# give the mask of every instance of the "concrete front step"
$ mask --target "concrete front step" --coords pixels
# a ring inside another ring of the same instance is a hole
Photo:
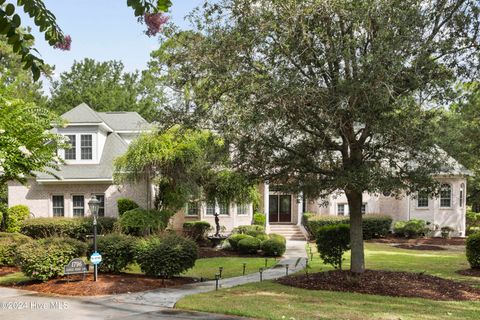
[[[304,235],[301,231],[299,226],[295,225],[270,225],[270,233],[275,233],[279,234],[283,236],[288,240],[306,240],[305,236]]]

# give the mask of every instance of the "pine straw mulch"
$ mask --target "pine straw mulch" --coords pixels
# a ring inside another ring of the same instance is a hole
[[[21,270],[17,267],[13,267],[3,266],[5,267],[0,267],[0,276],[2,276],[17,272],[18,272]]]
[[[323,272],[306,275],[296,275],[284,277],[277,280],[278,283],[294,287],[313,290],[323,290],[360,293],[365,294],[371,294],[398,297],[411,297],[445,301],[452,300],[475,301],[480,299],[480,289],[475,288],[467,284],[424,274],[418,273],[366,270],[363,274],[354,276],[350,271],[338,270]]]
[[[83,275],[74,275],[57,279],[53,279],[45,282],[33,281],[24,282],[11,285],[9,287],[51,294],[74,296],[91,296],[117,294],[146,291],[158,288],[167,288],[176,287],[197,281],[194,278],[180,277],[162,280],[163,279],[150,278],[143,275],[135,274],[99,274],[97,282],[93,282],[93,273],[88,273],[82,281]]]
[[[466,276],[480,277],[480,268],[477,268],[473,269],[469,269],[455,271],[459,274]]]

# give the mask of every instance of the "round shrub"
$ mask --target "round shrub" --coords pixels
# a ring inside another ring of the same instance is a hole
[[[130,235],[139,236],[143,236],[158,233],[164,230],[167,226],[168,220],[171,217],[171,213],[166,211],[146,210],[141,208],[137,208],[126,212],[120,217],[119,222],[122,232]]]
[[[467,259],[472,269],[473,268],[480,268],[480,232],[475,232],[477,233],[472,234],[467,238],[466,243],[466,253]]]
[[[261,242],[269,239],[269,236],[266,234],[260,234],[254,237],[256,238],[261,241]]]
[[[256,225],[264,226],[266,222],[266,216],[262,213],[255,213],[253,217],[253,224]]]
[[[8,232],[18,232],[20,231],[22,222],[30,216],[30,212],[28,207],[24,205],[17,205],[9,208],[8,207],[6,221],[6,226],[5,230]]]
[[[266,256],[282,256],[286,250],[286,246],[284,242],[278,239],[271,238],[271,239],[266,240],[261,243],[261,249]]]
[[[85,256],[87,252],[88,246],[88,244],[82,241],[75,239],[67,237],[50,237],[43,239],[39,240],[42,244],[49,245],[57,245],[67,244],[71,246],[74,250],[75,255],[77,258]]]
[[[127,235],[119,234],[109,234],[102,237],[97,237],[97,249],[102,257],[102,261],[99,265],[99,271],[106,272],[118,273],[128,266],[127,265],[134,261],[135,245],[135,238]],[[88,257],[94,252],[93,242],[89,247]]]
[[[117,200],[118,216],[120,217],[126,212],[134,209],[139,208],[139,205],[134,201],[130,199],[126,198],[120,198]]]
[[[231,247],[234,251],[238,250],[238,242],[246,238],[252,238],[254,237],[244,234],[233,234],[227,239]]]
[[[164,278],[170,278],[183,272],[193,267],[198,256],[198,247],[194,241],[174,234],[169,234],[162,237],[152,237],[143,239],[139,241],[136,247],[136,259],[142,271],[149,276]]]
[[[8,233],[0,232],[0,266],[15,266],[16,253],[17,247],[23,244],[32,240],[31,238],[21,234],[17,233]]]
[[[239,241],[237,245],[238,251],[244,254],[255,254],[259,250],[261,245],[261,241],[258,239],[253,237],[249,237],[243,239]]]
[[[17,247],[17,257],[22,272],[26,275],[34,279],[44,281],[57,277],[64,273],[64,266],[68,264],[73,258],[78,258],[81,250],[85,251],[87,245],[82,246],[75,240],[70,240],[63,238],[48,238],[29,242]]]
[[[281,242],[285,245],[286,245],[286,241],[287,241],[285,237],[279,234],[271,233],[272,234],[268,234],[269,239],[277,240],[277,241]]]
[[[397,221],[394,225],[394,233],[399,236],[402,236],[408,238],[414,238],[427,235],[430,230],[428,227],[429,223],[423,220],[419,219],[412,219],[408,221]]]
[[[265,228],[264,226],[256,225],[243,225],[245,226],[240,226],[233,229],[233,233],[244,234],[251,235],[249,236],[255,237],[262,234],[266,234],[265,232]]]
[[[329,264],[337,269],[341,269],[344,252],[350,249],[350,227],[346,224],[341,224],[339,225],[324,226],[317,229],[316,242],[318,251],[325,264]]]

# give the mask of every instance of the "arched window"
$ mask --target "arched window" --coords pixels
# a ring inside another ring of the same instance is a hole
[[[451,207],[452,201],[452,189],[450,184],[443,184],[441,185],[440,196],[440,207],[448,208]]]
[[[465,185],[462,183],[460,187],[460,191],[459,198],[460,196],[459,202],[459,206],[462,207],[463,207],[464,203],[464,195]]]

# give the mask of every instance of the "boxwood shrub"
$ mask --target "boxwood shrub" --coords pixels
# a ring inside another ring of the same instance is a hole
[[[397,221],[394,225],[394,233],[399,236],[409,238],[415,238],[421,236],[426,236],[430,232],[430,228],[428,227],[429,223],[423,220],[419,219],[412,219],[408,221]]]
[[[363,217],[362,227],[363,225],[363,236],[365,240],[384,237],[389,233],[392,223],[392,218],[386,215],[376,214],[365,214]],[[303,217],[303,223],[311,238],[314,240],[319,228],[326,226],[345,224],[349,225],[350,221],[348,216],[319,215],[315,215],[311,213],[305,213]]]
[[[28,242],[17,247],[17,258],[22,272],[26,275],[36,280],[44,281],[60,276],[64,271],[64,266],[68,264],[72,259],[80,256],[81,251],[85,252],[86,248],[86,244],[76,240],[63,238],[53,237],[55,238],[47,238]]]
[[[227,238],[228,241],[232,250],[237,251],[238,249],[238,242],[246,238],[252,238],[254,237],[244,234],[233,234]]]
[[[204,221],[188,221],[190,222],[186,222],[183,224],[183,228],[184,234],[188,237],[189,237],[198,242],[203,241],[206,239],[207,233],[211,228],[211,226],[208,222]]]
[[[240,253],[247,254],[253,254],[257,253],[261,246],[261,241],[258,239],[254,237],[249,237],[240,240],[237,245],[237,248]]]
[[[30,237],[17,233],[10,233],[0,232],[0,266],[15,266],[16,253],[17,247],[27,242],[32,241]]]
[[[93,218],[89,217],[66,218],[62,217],[56,217],[52,218],[34,218],[23,221],[21,227],[20,232],[35,239],[51,237],[68,237],[84,241],[87,235],[91,235],[93,232]],[[116,219],[111,217],[99,217],[97,220],[97,229],[99,234],[111,233],[114,229]]]
[[[317,230],[316,239],[317,248],[320,255],[325,264],[330,264],[335,268],[341,269],[342,267],[343,256],[344,252],[350,249],[350,226],[347,224],[338,224],[336,225],[329,225],[321,227]]]
[[[265,227],[260,225],[245,225],[243,226],[239,226],[233,229],[232,233],[236,234],[246,234],[251,236],[254,237],[265,234]]]
[[[278,237],[274,236],[266,240],[261,243],[261,249],[265,256],[282,256],[286,250],[286,240],[284,241]]]
[[[183,272],[193,267],[198,256],[198,248],[196,244],[193,240],[182,237],[175,234],[169,234],[161,237],[150,237],[139,240],[136,246],[136,259],[141,269],[146,275],[161,278],[170,278]]]
[[[173,213],[167,211],[148,210],[140,208],[135,208],[137,209],[130,210],[126,212],[120,217],[119,222],[120,227],[123,232],[130,235],[139,236],[143,236],[160,233],[162,231],[166,229],[169,220]]]
[[[265,214],[257,212],[257,213],[254,214],[253,219],[253,224],[256,225],[265,226],[266,221],[266,217]]]
[[[99,271],[106,272],[118,273],[127,267],[127,265],[134,261],[135,247],[135,238],[130,236],[116,233],[113,233],[97,238],[97,249],[102,257],[102,261],[99,266]],[[94,252],[93,241],[89,246],[88,257]]]
[[[471,267],[476,269],[480,268],[480,232],[477,232],[472,234],[467,238],[466,243],[466,253],[467,259]]]
[[[126,198],[120,198],[117,200],[118,216],[120,217],[126,212],[134,209],[139,208],[139,205],[134,201],[130,199]]]

